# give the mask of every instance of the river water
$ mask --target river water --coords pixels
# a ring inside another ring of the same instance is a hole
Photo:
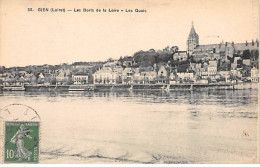
[[[152,91],[90,92],[65,92],[61,93],[53,92],[4,92],[0,93],[0,103],[2,109],[7,104],[18,103],[28,105],[35,109],[41,117],[41,124],[40,163],[256,163],[257,147],[258,94],[257,90],[241,90],[237,91],[227,90],[209,91],[182,91],[172,92]]]

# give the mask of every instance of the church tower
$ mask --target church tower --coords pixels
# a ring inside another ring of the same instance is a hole
[[[196,32],[194,28],[193,22],[192,21],[192,25],[187,41],[187,52],[190,56],[191,55],[194,49],[198,44],[199,46],[199,36]]]

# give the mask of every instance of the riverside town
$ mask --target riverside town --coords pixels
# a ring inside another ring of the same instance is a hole
[[[104,62],[75,62],[71,64],[49,65],[31,65],[23,67],[13,67],[7,68],[3,66],[0,67],[0,91],[79,91],[102,90],[106,89],[115,90],[135,90],[142,89],[170,91],[179,90],[214,89],[258,89],[259,75],[259,39],[252,39],[243,43],[237,43],[233,41],[204,45],[199,43],[199,36],[196,32],[193,23],[187,39],[187,46],[186,50],[179,50],[178,46],[168,46],[161,50],[156,50],[152,49],[145,51],[138,51],[131,56],[121,57],[117,60],[109,59]]]

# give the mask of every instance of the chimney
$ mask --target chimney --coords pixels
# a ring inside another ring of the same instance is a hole
[[[252,46],[254,46],[254,42],[255,43],[253,39],[252,41]]]
[[[226,41],[225,46],[227,46],[228,42],[227,43]]]
[[[234,41],[232,41],[232,46],[234,46]]]
[[[154,65],[154,71],[156,71],[156,62]]]
[[[256,41],[257,47],[259,47],[259,42],[257,38]]]
[[[248,43],[246,39],[246,44],[244,45],[248,46]]]

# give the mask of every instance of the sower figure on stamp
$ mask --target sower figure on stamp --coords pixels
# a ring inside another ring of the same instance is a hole
[[[35,139],[33,137],[28,134],[33,131],[28,129],[30,128],[24,128],[24,125],[22,124],[21,123],[20,128],[16,133],[11,139],[10,142],[14,144],[16,144],[16,146],[15,157],[18,158],[19,161],[23,159],[28,159],[29,162],[32,154],[32,152],[28,150],[24,147],[24,137],[27,137],[33,140]]]

